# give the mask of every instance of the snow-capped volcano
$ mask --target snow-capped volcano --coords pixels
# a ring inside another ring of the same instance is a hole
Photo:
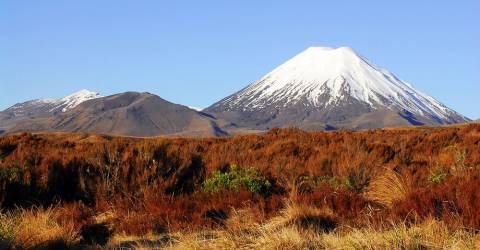
[[[281,65],[257,81],[238,92],[209,107],[205,111],[236,119],[240,124],[244,121],[251,126],[246,120],[251,119],[255,120],[255,126],[268,125],[278,126],[303,125],[304,122],[331,124],[347,123],[353,118],[370,113],[392,111],[416,124],[445,124],[462,122],[468,119],[448,108],[433,98],[416,90],[409,84],[402,81],[386,70],[380,68],[348,47],[337,48],[311,47]]]

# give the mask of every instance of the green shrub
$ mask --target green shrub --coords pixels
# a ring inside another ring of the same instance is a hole
[[[257,169],[251,168],[241,168],[235,165],[231,165],[227,172],[223,172],[217,171],[213,173],[213,177],[204,181],[203,186],[203,191],[209,193],[216,193],[223,190],[229,190],[238,192],[241,191],[248,191],[252,193],[268,193],[271,186],[271,184]]]
[[[443,170],[437,170],[437,171],[430,174],[427,178],[427,182],[431,184],[439,184],[443,182],[446,176],[446,175]]]
[[[364,191],[368,186],[370,182],[371,176],[371,172],[367,168],[362,166],[357,169],[354,169],[350,170],[347,176],[344,180],[343,184],[346,188],[355,192],[360,193]]]
[[[6,168],[0,169],[0,180],[5,181],[6,181],[9,183],[15,182],[19,182],[22,178],[23,173],[21,169],[18,167],[8,167],[10,168]]]
[[[297,181],[297,186],[301,189],[306,189],[311,188],[313,189],[318,187],[324,185],[328,186],[334,190],[337,190],[342,187],[342,184],[340,179],[336,177],[330,176],[300,176],[298,180]]]

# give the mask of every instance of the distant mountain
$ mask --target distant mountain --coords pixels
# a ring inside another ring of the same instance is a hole
[[[64,112],[74,108],[85,101],[99,98],[103,96],[98,93],[87,90],[86,91],[85,89],[65,97],[55,102],[55,109]]]
[[[254,129],[266,129],[274,127],[294,126],[310,130],[332,129],[339,128],[351,128],[355,129],[413,125],[437,125],[467,122],[467,118],[442,104],[433,98],[414,89],[411,85],[400,80],[391,73],[378,67],[349,48],[344,47],[336,49],[317,47],[312,47],[297,55],[252,84],[205,109],[204,111],[222,119],[228,120],[239,126]]]
[[[54,106],[62,112],[51,112],[45,115],[43,104],[36,106],[43,115],[34,115],[30,118],[19,121],[5,130],[8,132],[31,131],[56,131],[101,133],[130,136],[188,135],[213,136],[219,136],[228,134],[219,127],[218,123],[222,125],[222,121],[217,121],[215,118],[181,105],[171,103],[155,95],[148,93],[127,92],[110,96],[90,98],[86,100],[80,98],[70,99],[75,101],[64,102],[65,106]]]
[[[10,113],[13,117],[33,117],[49,115],[53,113],[64,112],[75,107],[83,102],[88,100],[103,97],[99,94],[85,89],[57,100],[49,99],[38,99],[16,104],[2,112]]]
[[[57,100],[51,99],[37,99],[16,104],[0,112],[0,130],[7,130],[7,128],[14,126],[21,122],[41,118],[50,117],[57,114],[65,112],[75,107],[84,101],[102,97],[100,94],[87,90],[82,90]]]

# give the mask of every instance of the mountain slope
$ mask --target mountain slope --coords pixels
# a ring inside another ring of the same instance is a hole
[[[84,89],[60,99],[56,100],[50,99],[38,99],[16,104],[2,112],[9,113],[15,117],[36,117],[47,116],[51,114],[61,112],[65,112],[75,107],[83,102],[88,100],[97,98],[102,97],[100,94]]]
[[[205,112],[211,113],[221,118],[229,119],[240,126],[254,128],[265,129],[271,127],[295,126],[308,129],[325,129],[337,127],[364,128],[404,125],[434,125],[466,122],[467,118],[448,108],[433,98],[414,89],[411,85],[400,80],[391,73],[378,67],[349,48],[344,47],[336,49],[317,47],[312,47],[294,57],[254,83],[205,109]]]
[[[41,118],[46,118],[70,110],[85,101],[97,98],[102,97],[100,94],[84,89],[63,98],[57,100],[51,99],[37,99],[16,104],[0,112],[0,130],[7,130],[19,123],[34,120]]]
[[[62,113],[57,114],[53,116],[31,120],[17,124],[10,132],[15,131],[56,131],[79,132],[102,133],[118,135],[135,136],[147,136],[170,135],[178,134],[181,135],[214,135],[218,136],[227,134],[217,126],[215,119],[182,105],[174,104],[164,100],[157,96],[147,93],[127,92],[110,96],[93,99],[83,102],[74,108]]]
[[[98,93],[83,89],[83,90],[80,91],[65,97],[55,102],[55,110],[60,110],[63,112],[65,112],[69,110],[74,108],[80,104],[88,100],[104,97]]]

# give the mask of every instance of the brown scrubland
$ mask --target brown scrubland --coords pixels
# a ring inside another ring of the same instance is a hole
[[[0,249],[149,249],[156,248],[187,249],[480,249],[480,123],[467,125],[432,128],[425,127],[369,130],[365,131],[307,132],[296,129],[274,129],[262,135],[246,135],[221,138],[131,138],[102,135],[55,133],[36,134],[24,133],[0,137]]]

